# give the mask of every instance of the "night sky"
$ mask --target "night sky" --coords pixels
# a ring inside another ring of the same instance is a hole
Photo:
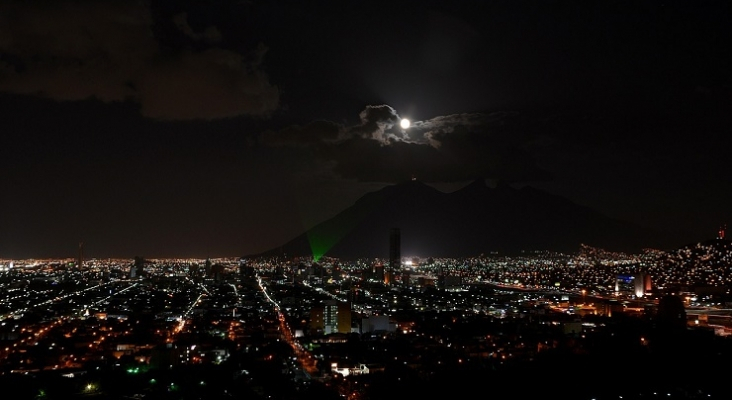
[[[732,38],[730,1],[341,1],[139,1],[3,0],[0,11],[0,259],[75,257],[81,240],[87,257],[233,257],[273,249],[353,204],[361,195],[414,177],[443,191],[456,190],[475,178],[533,186],[612,216],[676,234],[679,245],[714,238],[721,223],[732,222],[732,181],[729,154],[732,143]],[[413,122],[405,131],[398,123],[403,117]]]

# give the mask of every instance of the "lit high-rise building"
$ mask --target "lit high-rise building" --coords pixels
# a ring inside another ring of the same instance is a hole
[[[327,300],[320,306],[314,307],[311,311],[310,327],[312,331],[323,334],[340,333],[350,333],[351,329],[351,316],[350,305],[346,302],[339,302],[335,300]]]
[[[632,295],[639,298],[644,296],[652,290],[652,286],[651,275],[642,272],[634,275],[619,275],[616,277],[615,290],[616,293],[621,294]]]
[[[393,277],[395,273],[401,269],[401,245],[400,228],[393,228],[390,230],[389,245],[389,266],[387,274],[389,282],[393,282]]]

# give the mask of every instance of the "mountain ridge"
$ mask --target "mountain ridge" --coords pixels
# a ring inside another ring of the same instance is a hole
[[[500,182],[494,187],[487,186],[485,179],[478,178],[460,189],[448,194],[413,178],[366,194],[333,217],[318,224],[280,246],[264,252],[243,257],[248,258],[279,255],[294,256],[312,256],[317,259],[326,256],[349,259],[366,258],[388,258],[389,233],[392,228],[400,228],[402,256],[470,257],[488,253],[519,254],[524,251],[543,250],[566,252],[576,251],[581,244],[629,253],[639,252],[644,248],[662,247],[669,242],[663,233],[607,216],[591,208],[577,204],[568,199],[528,186],[517,189]]]

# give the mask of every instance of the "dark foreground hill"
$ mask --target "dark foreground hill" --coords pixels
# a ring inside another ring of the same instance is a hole
[[[614,251],[638,252],[647,247],[659,248],[669,243],[658,232],[607,216],[558,196],[530,187],[514,188],[504,184],[491,188],[482,180],[477,180],[456,192],[444,193],[419,181],[412,180],[366,194],[352,206],[279,247],[263,253],[246,257],[279,255],[294,256],[328,256],[346,259],[388,257],[390,230],[397,227],[400,232],[401,256],[444,257],[468,257],[494,253],[509,255],[524,251],[543,250],[574,252],[583,244]]]

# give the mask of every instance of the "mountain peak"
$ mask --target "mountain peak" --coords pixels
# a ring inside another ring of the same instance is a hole
[[[424,184],[423,182],[419,180],[415,177],[413,177],[409,179],[396,184],[399,185],[413,185]]]
[[[513,188],[510,184],[510,183],[503,180],[497,180],[494,185],[494,189],[498,190],[502,190],[513,189]]]
[[[423,182],[415,178],[410,179],[405,181],[400,182],[396,184],[385,187],[384,189],[390,189],[388,188],[400,190],[404,189],[413,190],[422,190],[424,189],[435,190],[435,189]]]
[[[575,251],[581,242],[610,251],[634,252],[643,247],[655,246],[662,236],[657,232],[641,228],[629,223],[608,217],[594,210],[576,204],[562,197],[551,195],[533,188],[515,189],[507,182],[498,182],[494,188],[483,179],[477,179],[456,192],[444,193],[416,179],[411,179],[364,195],[352,206],[329,220],[325,221],[282,246],[287,254],[312,254],[319,257],[325,254],[342,258],[385,257],[389,252],[388,234],[391,228],[400,227],[402,235],[402,254],[408,254],[451,257],[465,257],[496,251],[506,254],[519,254],[524,250]]]
[[[474,180],[469,184],[466,186],[473,187],[478,187],[483,188],[488,187],[486,178],[477,178]]]
[[[477,178],[471,182],[467,185],[455,192],[460,193],[466,194],[471,196],[480,194],[490,189],[486,182],[486,180],[482,178]]]

